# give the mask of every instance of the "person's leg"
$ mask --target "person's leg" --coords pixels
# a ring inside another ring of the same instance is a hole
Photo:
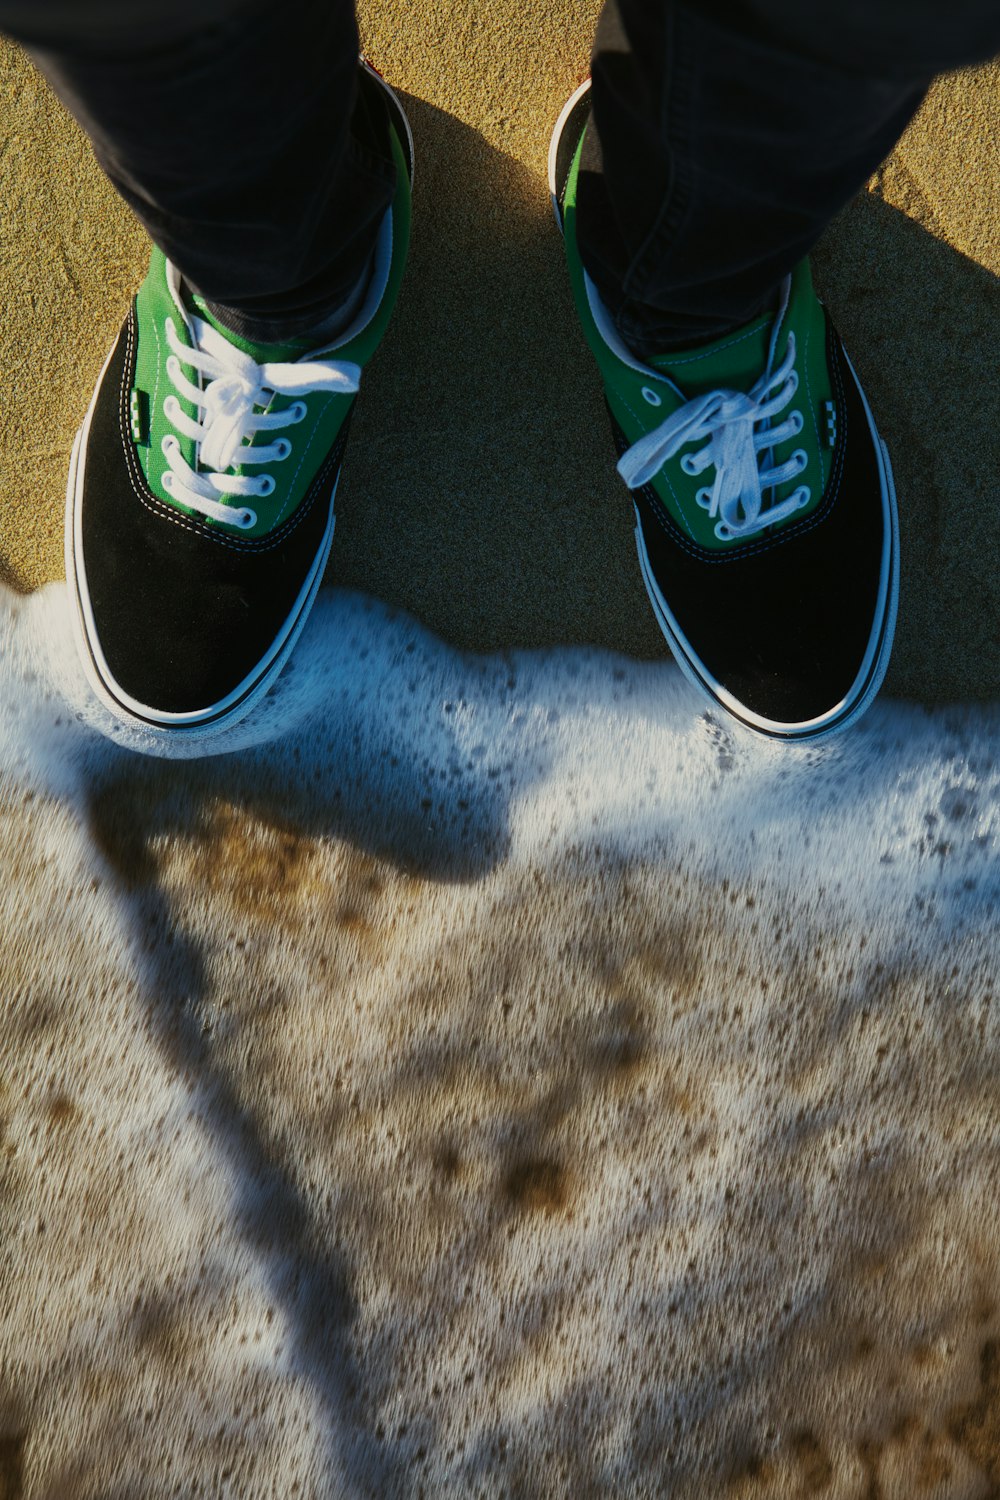
[[[195,9],[190,0],[144,12],[139,26],[131,0],[99,0],[96,6],[37,0],[30,17],[20,0],[0,0],[0,27],[19,39],[90,137],[101,165],[158,245],[227,326],[252,338],[276,340],[310,328],[349,298],[367,271],[379,224],[393,196],[394,172],[382,100],[358,89],[358,39],[352,0],[305,0],[283,7],[259,0],[206,0]]]
[[[778,0],[607,0],[597,31],[592,64],[594,130],[588,133],[579,187],[578,227],[581,256],[627,342],[643,355],[708,338],[746,322],[774,297],[778,285],[896,143],[937,70],[987,57],[1000,48],[1000,10],[986,0],[961,0],[945,7],[934,0],[845,0],[833,7]]]

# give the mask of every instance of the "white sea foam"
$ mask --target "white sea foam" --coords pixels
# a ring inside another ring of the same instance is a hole
[[[65,795],[78,781],[110,778],[134,754],[192,759],[227,755],[226,778],[235,793],[261,770],[286,768],[290,783],[352,779],[362,803],[429,801],[426,838],[452,839],[469,802],[505,823],[510,856],[526,862],[571,844],[622,848],[665,842],[703,871],[759,869],[796,891],[836,892],[854,907],[873,898],[897,904],[927,889],[957,913],[995,896],[1000,832],[1000,710],[995,706],[926,710],[883,699],[854,732],[813,748],[773,746],[705,708],[671,664],[641,664],[586,649],[480,658],[450,650],[412,620],[361,597],[324,592],[291,665],[256,714],[208,742],[165,739],[116,721],[88,692],[73,650],[64,588],[52,586],[24,601],[1,595],[6,635],[0,669],[0,765],[13,781]]]
[[[449,649],[411,620],[363,598],[323,592],[290,667],[258,713],[183,766],[162,757],[206,748],[156,742],[107,718],[81,685],[61,586],[24,599],[2,596],[0,707],[5,1012],[0,1097],[11,1318],[0,1330],[0,1420],[17,1432],[26,1494],[128,1494],[136,1445],[165,1489],[323,1495],[668,1493],[673,1497],[862,1496],[909,1500],[933,1469],[941,1498],[979,1495],[995,1470],[981,1436],[1000,1397],[997,1338],[1000,1019],[994,1018],[1000,821],[997,707],[928,711],[882,699],[853,732],[812,750],[770,747],[705,710],[675,669],[578,649],[480,658]]]

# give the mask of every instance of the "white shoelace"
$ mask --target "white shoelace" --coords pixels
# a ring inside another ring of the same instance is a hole
[[[199,421],[184,412],[177,397],[170,393],[163,403],[164,415],[177,432],[195,441],[197,469],[192,469],[181,453],[179,440],[173,433],[163,437],[162,448],[169,466],[162,479],[170,496],[201,515],[249,530],[257,523],[257,512],[247,506],[240,508],[220,503],[217,496],[257,497],[272,494],[276,486],[272,475],[237,475],[225,472],[236,466],[266,464],[287,459],[293,448],[287,437],[256,446],[247,446],[257,432],[282,428],[303,421],[308,409],[301,399],[280,412],[265,412],[274,394],[298,396],[319,392],[346,394],[358,391],[361,368],[351,362],[330,360],[260,363],[234,346],[205,321],[192,319],[196,347],[187,346],[178,336],[172,318],[166,321],[167,338],[173,352],[167,359],[166,371],[174,387],[199,411]],[[203,383],[195,384],[182,372],[182,364],[194,369]]]
[[[628,449],[617,466],[629,489],[642,488],[684,445],[706,439],[705,447],[680,459],[684,472],[694,477],[715,466],[715,485],[698,490],[696,500],[716,520],[715,533],[720,540],[746,539],[785,518],[810,501],[811,488],[801,485],[783,501],[763,506],[764,493],[799,475],[808,466],[808,455],[799,448],[782,465],[770,466],[770,456],[777,445],[802,431],[804,423],[801,413],[793,410],[783,422],[771,428],[769,420],[783,411],[798,389],[794,335],[790,333],[785,358],[775,370],[765,372],[747,394],[721,389],[693,398]]]

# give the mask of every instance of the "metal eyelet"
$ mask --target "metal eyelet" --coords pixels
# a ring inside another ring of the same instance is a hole
[[[793,452],[792,457],[798,464],[798,472],[803,473],[809,465],[808,454],[802,449],[798,449]]]
[[[250,529],[257,524],[257,514],[251,508],[247,508],[240,512],[236,523],[243,529]]]
[[[262,475],[258,481],[257,493],[262,496],[268,496],[274,493],[277,484],[271,475]]]
[[[650,387],[644,386],[641,391],[643,397],[650,406],[658,407],[662,405],[662,399],[658,393]]]
[[[275,447],[281,451],[276,452],[276,457],[280,462],[286,459],[291,455],[292,449],[292,443],[286,438],[279,438],[276,442]]]
[[[683,472],[691,477],[695,477],[699,471],[695,464],[694,454],[686,453],[680,458],[680,466]]]

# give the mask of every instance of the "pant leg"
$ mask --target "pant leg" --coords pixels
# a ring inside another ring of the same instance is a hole
[[[144,7],[140,23],[136,18],[136,7],[124,0],[40,0],[0,0],[0,30],[16,38],[25,46],[57,47],[71,43],[103,46],[116,41],[130,29],[141,33],[147,45],[194,32],[198,27],[224,19],[238,11],[244,0],[173,0],[169,6],[154,3]]]
[[[144,7],[140,25],[134,0],[35,0],[30,16],[23,0],[0,0],[0,28],[19,39],[92,140],[99,162],[155,241],[181,270],[188,284],[222,312],[228,325],[255,338],[279,338],[305,330],[346,299],[364,272],[395,183],[384,109],[375,92],[358,88],[358,38],[352,0],[299,0],[283,6],[264,0],[179,0]]]
[[[713,337],[749,320],[772,300],[782,279],[815,242],[830,220],[890,152],[938,70],[987,57],[1000,50],[1000,5],[986,0],[839,0],[835,7],[794,0],[607,0],[597,31],[592,65],[594,130],[588,132],[577,201],[581,255],[627,342],[643,356]]]

